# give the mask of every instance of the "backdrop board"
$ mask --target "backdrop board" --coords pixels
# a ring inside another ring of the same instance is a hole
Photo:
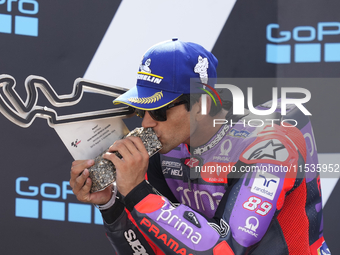
[[[338,108],[340,57],[340,3],[336,0],[325,1],[319,0],[280,0],[268,1],[262,0],[194,1],[168,0],[164,1],[150,0],[145,1],[129,0],[122,1],[104,0],[64,0],[60,1],[44,0],[0,0],[0,75],[9,75],[16,80],[15,91],[24,103],[29,99],[24,80],[31,75],[43,77],[50,83],[57,95],[68,95],[72,93],[75,80],[80,77],[96,83],[128,89],[134,86],[138,69],[143,53],[153,44],[176,37],[182,40],[199,43],[212,52],[219,60],[218,77],[231,79],[270,78],[290,79],[291,86],[300,87],[302,82],[311,91],[311,98],[305,107],[311,111],[319,161],[326,164],[340,164],[340,137],[336,130],[340,123]],[[114,254],[111,246],[105,236],[100,213],[93,205],[80,203],[73,194],[68,182],[70,169],[73,158],[55,130],[49,126],[45,118],[36,118],[29,127],[23,128],[10,121],[0,113],[1,169],[1,182],[2,206],[0,212],[1,241],[0,254]],[[332,254],[340,254],[340,247],[336,232],[340,227],[337,213],[340,209],[338,198],[340,191],[337,175],[332,178],[321,178],[324,209],[324,235]],[[74,114],[112,109],[114,96],[86,92],[78,104],[58,108],[58,115]],[[268,100],[267,87],[257,83],[254,87],[255,104]],[[39,91],[37,105],[53,108],[50,100]],[[130,130],[142,123],[138,117],[122,120]],[[1,97],[8,103],[7,92],[1,91]],[[241,88],[246,96],[247,83]]]

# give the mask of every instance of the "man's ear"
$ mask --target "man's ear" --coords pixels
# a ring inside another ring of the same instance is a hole
[[[202,94],[200,99],[197,104],[198,104],[197,110],[197,114],[196,119],[198,121],[203,119],[208,115],[209,115],[211,108],[211,98],[207,95],[206,94]]]

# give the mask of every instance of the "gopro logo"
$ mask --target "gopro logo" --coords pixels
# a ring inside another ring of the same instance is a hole
[[[61,185],[54,183],[43,183],[39,186],[33,186],[29,185],[29,177],[18,177],[16,180],[16,185],[15,189],[17,194],[22,197],[15,198],[15,216],[18,217],[47,220],[62,221],[91,224],[92,222],[96,224],[102,225],[103,222],[100,211],[96,208],[88,204],[72,203],[66,203],[67,196],[73,194],[68,181],[63,181]],[[62,201],[56,201],[56,199],[60,200],[61,197]],[[43,200],[39,199],[41,196]]]
[[[340,62],[340,43],[323,43],[328,36],[340,35],[340,22],[319,22],[316,28],[312,26],[298,26],[292,29],[292,31],[281,31],[279,24],[268,24],[266,30],[266,37],[269,42],[266,46],[266,62],[277,64],[288,64],[292,62],[299,63],[315,63],[323,61],[326,62]],[[293,38],[293,44],[285,44]],[[292,55],[293,61],[291,58]]]
[[[9,34],[13,33],[18,35],[31,36],[38,37],[38,25],[39,21],[37,17],[32,17],[32,15],[38,14],[39,10],[39,3],[35,0],[0,0],[0,33],[5,33]],[[17,10],[25,16],[17,15],[11,15],[13,10]]]

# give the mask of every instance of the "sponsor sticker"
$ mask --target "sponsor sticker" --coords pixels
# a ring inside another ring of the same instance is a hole
[[[274,198],[280,182],[280,178],[274,175],[267,172],[257,172],[255,178],[251,188],[251,192],[255,194],[259,195],[268,199],[273,200]]]

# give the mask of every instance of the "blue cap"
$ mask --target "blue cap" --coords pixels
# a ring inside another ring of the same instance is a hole
[[[129,105],[135,108],[146,110],[153,110],[158,109],[170,103],[183,94],[188,94],[193,93],[190,85],[191,79],[196,78],[201,84],[211,84],[211,80],[217,79],[216,69],[218,62],[214,55],[199,45],[191,42],[183,42],[175,38],[169,41],[162,42],[153,46],[145,53],[141,62],[137,76],[137,82],[136,86],[114,100],[113,103],[117,104],[122,103]]]

